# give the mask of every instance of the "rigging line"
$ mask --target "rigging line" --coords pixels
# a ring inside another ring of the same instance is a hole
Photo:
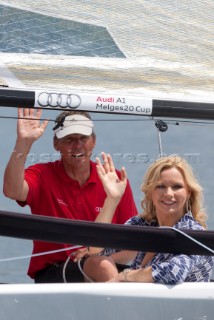
[[[168,124],[173,125],[179,126],[180,125],[191,125],[196,126],[194,125],[202,126],[206,126],[204,125],[208,126],[206,125],[213,126],[214,124],[214,122],[210,121],[200,121],[196,120],[198,121],[190,120],[177,120],[173,119],[175,120],[167,119],[168,120],[161,118],[162,120],[163,121]],[[160,121],[160,118],[150,117],[152,118],[147,120]],[[121,121],[123,121],[122,119]],[[138,121],[137,119],[136,121]]]
[[[159,153],[161,157],[163,156],[162,143],[161,137],[161,133],[166,132],[168,128],[168,125],[166,124],[167,123],[161,120],[157,120],[155,123],[156,128],[157,126],[158,136],[159,152]]]
[[[214,254],[214,250],[213,250],[209,247],[205,245],[199,241],[189,235],[186,234],[186,233],[179,229],[177,229],[173,227],[163,226],[158,227],[161,228],[165,228],[173,230],[181,234],[195,243],[204,248],[213,254]]]
[[[33,257],[42,256],[42,255],[46,255],[50,254],[55,253],[66,251],[73,249],[78,249],[84,247],[80,245],[75,245],[77,246],[74,246],[62,249],[55,250],[49,251],[44,252],[30,255],[23,256],[17,257],[6,258],[0,259],[0,262],[6,262],[19,260],[26,259]]]
[[[202,126],[207,125],[205,126],[209,125],[213,126],[214,124],[214,122],[209,122],[211,121],[207,122],[191,121],[185,120],[187,121],[183,120],[179,121],[173,120],[166,119],[168,120],[164,120],[166,123],[176,125],[198,125]]]
[[[158,138],[159,152],[160,157],[164,156],[163,155],[163,152],[162,143],[160,130],[156,129],[158,130]]]
[[[214,122],[208,121],[210,122],[202,121],[186,120],[172,120],[168,119],[163,121],[169,124],[172,124],[177,126],[182,125],[201,125],[199,126],[209,125],[213,126],[214,124]]]
[[[16,120],[20,119],[27,120],[31,120],[36,121],[34,120],[40,121],[44,121],[46,120],[54,122],[56,121],[52,119],[42,118],[38,119],[34,118],[21,117],[7,116],[0,116],[0,119],[9,119]]]
[[[141,119],[137,118],[139,119],[92,119],[94,123],[95,122],[108,122],[106,121],[113,122],[122,121],[126,122],[131,121],[139,121],[137,122],[144,121],[149,121],[153,120],[152,118],[146,119]],[[0,119],[12,119],[16,120],[20,119],[29,120],[34,120],[43,121],[47,120],[52,122],[56,122],[56,120],[55,119],[43,118],[37,119],[24,117],[8,116],[0,116]],[[115,114],[114,116],[116,116]]]
[[[214,122],[210,121],[209,122],[203,121],[186,120],[182,120],[180,121],[167,119],[163,121],[169,124],[178,125],[214,125]],[[155,118],[151,117],[147,118],[129,119],[92,119],[94,123],[95,122],[129,122],[131,121],[136,122],[155,121],[156,121]],[[56,122],[56,120],[54,119],[49,119],[45,118],[37,119],[27,118],[12,116],[0,116],[0,119],[10,119],[19,120],[17,119],[34,120],[43,121],[47,120],[50,122]],[[114,116],[117,116],[117,114],[114,114]]]

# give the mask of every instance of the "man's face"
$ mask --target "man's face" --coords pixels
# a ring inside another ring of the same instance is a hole
[[[79,134],[71,134],[63,138],[54,140],[54,145],[55,149],[61,153],[61,155],[62,159],[68,163],[72,164],[86,162],[84,161],[90,160],[91,155],[93,150],[95,146],[96,140],[94,136],[93,135],[87,136]]]

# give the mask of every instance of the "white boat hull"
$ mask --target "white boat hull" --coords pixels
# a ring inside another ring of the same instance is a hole
[[[93,320],[138,320],[136,319],[147,320],[212,320],[214,313],[214,283],[186,283],[174,286],[168,286],[157,284],[129,283],[76,283],[72,284],[4,284],[0,286],[0,320],[15,320],[19,319],[24,320],[50,320],[84,320],[88,319]]]

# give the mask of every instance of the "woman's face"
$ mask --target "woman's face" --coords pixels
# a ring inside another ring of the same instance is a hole
[[[173,226],[177,221],[179,221],[184,214],[186,210],[186,201],[189,197],[190,194],[186,184],[180,171],[175,168],[169,168],[171,169],[166,169],[161,172],[160,178],[156,185],[156,186],[151,195],[152,200],[155,208],[158,221],[159,225],[169,226]]]

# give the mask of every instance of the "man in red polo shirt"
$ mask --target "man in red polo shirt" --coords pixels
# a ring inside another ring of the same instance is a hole
[[[24,109],[19,108],[18,113],[17,136],[16,144],[6,168],[4,179],[4,195],[15,200],[22,206],[29,205],[31,209],[32,214],[39,214],[48,216],[78,220],[94,221],[96,217],[102,208],[106,195],[96,171],[96,163],[91,161],[91,157],[96,141],[96,136],[94,130],[94,126],[89,114],[85,112],[66,111],[61,113],[56,119],[56,124],[54,128],[54,148],[61,153],[61,159],[54,162],[35,164],[25,169],[25,161],[33,143],[41,137],[49,121],[40,122],[42,110]],[[82,274],[79,269],[76,261],[84,256],[88,252],[86,248],[64,250],[72,245],[34,241],[33,252],[28,271],[28,275],[38,283],[45,282],[79,282],[84,281]],[[122,224],[137,213],[137,212],[129,182],[125,193],[116,211],[113,219],[113,223]],[[54,253],[38,255],[38,254],[52,251],[57,251]],[[121,173],[117,170],[119,177]]]

